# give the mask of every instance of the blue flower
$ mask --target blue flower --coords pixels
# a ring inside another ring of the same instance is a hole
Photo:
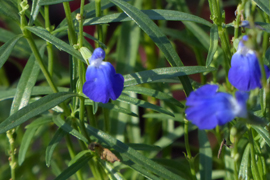
[[[92,100],[96,102],[108,103],[109,99],[116,100],[121,94],[123,89],[124,83],[124,79],[122,75],[116,73],[114,68],[111,63],[107,62],[103,62],[104,57],[105,59],[105,54],[104,50],[100,48],[96,48],[93,53],[91,57],[89,60],[90,65],[88,67],[86,73],[86,81],[83,86],[83,93]]]
[[[204,85],[195,91],[191,92],[187,99],[186,104],[188,107],[185,112],[186,114],[186,118],[194,124],[200,129],[212,129],[219,125],[219,126],[223,125],[237,117],[247,118],[246,102],[248,98],[247,94],[243,92],[236,92],[235,99],[231,94],[221,92],[217,92],[219,86],[215,85]]]
[[[239,90],[244,91],[248,91],[256,88],[260,88],[262,87],[261,82],[261,72],[259,62],[257,58],[256,53],[254,50],[250,49],[246,46],[245,47],[244,41],[248,41],[248,36],[244,36],[240,42],[239,41],[237,52],[232,56],[231,63],[231,67],[229,71],[228,78],[231,84]],[[268,67],[264,66],[267,77],[267,79],[270,75],[270,71]]]

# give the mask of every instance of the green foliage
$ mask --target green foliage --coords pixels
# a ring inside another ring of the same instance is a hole
[[[227,180],[270,179],[269,156],[270,147],[269,108],[270,96],[269,83],[260,90],[256,89],[249,92],[248,109],[249,117],[245,119],[237,118],[223,126],[219,126],[212,130],[200,130],[186,119],[185,110],[186,97],[194,90],[205,84],[218,84],[221,91],[234,95],[236,90],[228,81],[228,71],[230,67],[230,60],[242,36],[247,35],[253,38],[251,43],[260,61],[270,65],[270,45],[269,41],[270,25],[270,7],[269,0],[240,1],[228,1],[212,0],[196,2],[184,0],[158,0],[154,1],[132,0],[97,0],[93,1],[51,0],[36,0],[28,1],[4,0],[0,6],[0,130],[0,151],[2,155],[0,170],[0,180],[53,179],[59,180],[70,179],[116,179],[141,180],[146,179],[195,180],[223,179]],[[82,92],[87,67],[87,63],[81,54],[80,49],[84,49],[91,55],[95,47],[102,47],[106,53],[105,61],[111,62],[118,73],[124,76],[124,88],[121,95],[115,101],[111,100],[105,104],[92,101]],[[225,8],[229,6],[237,10],[236,16]],[[81,7],[71,12],[75,3],[82,3]],[[242,20],[249,20],[249,26],[240,25]],[[225,19],[236,19],[232,22],[225,24]],[[65,11],[65,16],[62,20],[60,11]]]

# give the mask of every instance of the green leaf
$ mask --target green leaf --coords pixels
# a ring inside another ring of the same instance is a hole
[[[3,121],[0,125],[0,133],[3,133],[25,122],[31,118],[44,112],[54,107],[69,98],[76,96],[76,95],[77,94],[60,92],[61,93],[57,93],[49,95],[48,95],[36,101],[21,109]]]
[[[23,35],[21,34],[19,35],[18,35],[11,39],[3,45],[0,48],[0,68],[2,67],[7,60],[11,53],[13,49],[13,48],[17,42],[22,36],[23,38]]]
[[[125,160],[121,161],[123,164],[129,163],[128,165],[132,168],[134,168],[134,163],[143,167],[145,170],[150,171],[158,176],[162,178],[167,179],[173,180],[174,179],[178,180],[182,180],[183,178],[169,171],[160,165],[147,158],[130,147],[118,140],[108,134],[107,134],[100,130],[94,128],[86,124],[85,124],[87,129],[92,136],[94,136],[111,147],[113,148],[122,155]],[[146,177],[148,177],[148,174],[143,174],[145,173],[138,171],[141,173]],[[130,161],[130,160],[134,162],[130,162]]]
[[[65,42],[54,36],[49,33],[46,29],[39,27],[32,27],[26,26],[25,28],[27,29],[36,35],[45,40],[49,42],[55,46],[59,49],[64,51],[75,57],[79,59],[83,62],[85,63],[84,59],[83,58],[79,52],[80,51],[76,50],[71,46]]]
[[[212,179],[212,152],[209,140],[208,139],[206,132],[202,130],[199,130],[198,134],[199,140],[200,150],[199,148],[200,166],[199,165],[200,173],[200,179],[203,180],[207,180]]]
[[[127,3],[121,0],[109,0],[118,6],[120,8],[138,25],[155,43],[164,54],[164,55],[170,64],[170,65],[175,67],[179,66],[183,66],[183,64],[171,43],[170,42],[157,26],[148,16],[143,13],[138,9]],[[179,78],[183,85],[185,92],[187,95],[192,91],[192,87],[187,76],[182,76],[184,77],[179,77]]]
[[[266,13],[270,16],[270,4],[269,0],[254,0],[255,3]]]
[[[166,121],[169,119],[180,122],[184,123],[182,122],[184,122],[183,119],[183,115],[179,113],[174,113],[174,116],[176,117],[172,117],[168,115],[159,113],[147,113],[149,114],[145,114],[144,113],[143,118],[153,118],[160,119]]]
[[[38,75],[40,71],[39,65],[37,61],[35,59],[34,54],[32,54],[27,62],[27,63],[22,73],[18,84],[17,87],[16,93],[13,100],[11,108],[10,114],[13,114],[19,110],[27,105],[30,99],[32,90],[36,82]],[[43,59],[44,52],[46,47],[46,45],[41,48],[40,53]]]
[[[91,155],[91,150],[84,150],[80,152],[68,163],[68,166],[70,166],[80,159],[82,157],[86,155],[87,154]]]
[[[53,154],[54,149],[67,133],[63,130],[60,128],[59,128],[54,135],[46,149],[45,158],[46,163],[47,167],[49,167],[51,163],[51,159]]]
[[[135,150],[146,151],[158,151],[162,149],[158,146],[145,144],[130,143],[127,143],[127,145]]]
[[[39,12],[41,6],[39,5],[39,1],[41,0],[33,0],[32,2],[32,6],[30,15],[29,26],[31,26],[36,19]]]
[[[214,55],[217,50],[218,46],[218,37],[219,39],[218,32],[218,27],[215,25],[214,24],[211,28],[210,33],[210,46],[208,52],[206,63],[206,67],[208,67],[211,63],[213,59]]]
[[[257,126],[252,126],[252,128],[256,130],[256,131],[261,137],[268,145],[270,148],[270,141],[269,132],[265,129],[261,127]]]
[[[200,23],[210,27],[213,25],[208,21],[197,16],[190,14],[182,12],[169,10],[165,10],[155,9],[157,10],[151,9],[153,10],[142,10],[141,12],[148,16],[150,19],[154,20],[158,20],[177,21],[190,21]],[[114,13],[116,14],[112,14],[100,17],[90,18],[85,20],[83,24],[85,25],[83,26],[90,25],[94,25],[107,23],[120,22],[129,21],[133,20],[124,13]]]
[[[186,66],[184,67],[175,67],[161,68],[150,70],[138,72],[130,74],[124,75],[124,80],[125,78],[124,85],[125,87],[140,84],[151,82],[162,79],[166,79],[174,77],[183,76],[199,73],[214,71],[217,69],[210,67],[207,68],[203,66],[192,66],[190,67]]]
[[[43,116],[45,117],[41,117],[34,120],[36,121],[31,122],[31,124],[27,125],[25,128],[27,129],[36,127],[45,126],[43,125],[48,124],[52,122],[52,117],[48,116]]]
[[[17,22],[21,21],[20,20],[20,17],[19,17],[17,8],[15,7],[7,1],[1,1],[0,11],[0,15],[4,15],[4,16]]]
[[[53,120],[56,125],[63,130],[68,133],[83,141],[87,143],[89,143],[87,139],[81,134],[76,130],[71,127],[68,123],[63,120],[62,119],[60,115],[56,115],[58,116],[54,116]]]
[[[54,179],[55,180],[65,180],[69,178],[69,177],[75,173],[80,169],[85,166],[92,157],[93,156],[88,155],[86,156],[81,157],[83,158],[78,159],[78,161],[73,164],[63,171],[59,176]]]
[[[116,112],[120,112],[128,115],[137,117],[139,116],[128,109],[117,105],[116,104],[108,103],[104,104],[102,103],[98,103],[98,107],[99,105],[100,107],[108,109]],[[94,104],[92,100],[88,99],[85,100],[85,105],[92,105]]]
[[[33,96],[36,95],[43,95],[52,94],[54,93],[52,89],[50,87],[42,86],[43,87],[39,86],[35,86],[37,87],[33,87],[31,95]],[[17,89],[11,89],[7,90],[1,91],[0,96],[0,101],[13,98],[15,96],[16,90]],[[59,87],[56,88],[61,92],[68,92],[69,90],[69,88]]]
[[[179,102],[179,101],[175,99],[171,96],[167,94],[157,90],[141,87],[131,86],[130,86],[129,87],[125,87],[123,91],[123,92],[130,91],[140,94],[142,94],[154,97],[161,100],[166,101],[167,101],[172,104],[178,106],[182,108],[184,108],[184,105]]]
[[[169,115],[173,117],[174,117],[174,114],[171,112],[159,106],[146,102],[147,101],[140,100],[136,98],[131,97],[123,95],[119,95],[121,96],[116,100],[118,101],[125,102],[129,104],[133,104],[137,106],[143,107],[144,108],[148,108],[161,113]]]
[[[58,4],[60,3],[74,1],[72,0],[39,0],[38,4],[41,6],[45,5],[49,5]]]
[[[20,147],[18,157],[18,162],[19,166],[21,166],[25,159],[25,156],[28,148],[29,148],[31,141],[33,138],[36,131],[38,127],[33,127],[35,128],[30,128],[26,130],[23,136]]]

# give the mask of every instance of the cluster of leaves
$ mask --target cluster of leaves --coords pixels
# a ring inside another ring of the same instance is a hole
[[[81,94],[81,90],[76,90],[77,74],[73,74],[72,69],[76,69],[71,62],[69,72],[54,58],[54,70],[50,78],[56,86],[56,90],[46,85],[47,76],[43,73],[47,71],[48,56],[45,52],[47,44],[52,44],[54,53],[66,52],[72,61],[85,62],[81,54],[73,45],[66,42],[61,38],[68,34],[68,18],[63,19],[59,26],[49,31],[44,26],[44,9],[54,4],[65,3],[71,0],[32,0],[31,9],[27,9],[22,13],[28,18],[28,24],[22,28],[21,12],[19,1],[13,0],[5,0],[0,7],[0,16],[8,29],[0,28],[0,41],[4,43],[0,48],[0,72],[1,76],[0,103],[0,133],[6,133],[9,140],[8,144],[4,134],[0,136],[0,144],[1,150],[6,152],[7,157],[0,168],[1,179],[10,179],[10,169],[15,168],[16,177],[23,179],[47,179],[52,176],[59,180],[68,178],[75,174],[78,179],[86,179],[90,177],[97,179],[178,179],[195,179],[189,167],[190,161],[194,161],[196,170],[202,179],[234,178],[234,160],[228,155],[229,151],[223,153],[221,160],[215,158],[219,147],[215,147],[213,153],[205,131],[198,131],[199,147],[194,147],[194,153],[199,153],[199,158],[186,159],[181,153],[177,153],[178,159],[172,159],[173,148],[184,147],[183,143],[174,142],[197,127],[190,125],[186,132],[183,127],[184,123],[184,105],[172,96],[172,92],[176,90],[184,91],[187,96],[199,83],[189,79],[188,75],[201,73],[202,81],[208,73],[212,73],[217,82],[224,80],[224,70],[216,71],[224,61],[224,53],[218,43],[218,26],[200,17],[191,14],[184,1],[167,0],[165,8],[160,5],[162,9],[140,10],[143,4],[152,7],[152,2],[144,2],[140,0],[101,0],[101,8],[106,15],[99,17],[95,17],[96,2],[92,1],[84,6],[83,26],[102,26],[105,33],[108,28],[107,24],[120,23],[106,44],[86,33],[82,34],[107,49],[108,58],[117,63],[117,72],[123,74],[125,80],[123,93],[117,100],[106,104],[93,102]],[[256,151],[256,161],[259,169],[260,177],[265,178],[269,169],[266,165],[270,143],[269,130],[258,126],[253,126],[255,140],[252,146],[244,137],[238,144],[239,152],[243,152],[237,163],[239,170],[239,177],[245,179],[254,174],[253,167],[249,167],[251,160],[250,151]],[[198,66],[185,66],[181,60],[167,35],[173,40],[179,40],[191,48],[199,59],[206,59]],[[19,80],[10,84],[8,76],[10,69],[5,70],[7,66],[3,66],[8,59],[13,68],[21,71]],[[270,8],[267,0],[255,0],[258,6],[257,10],[270,16]],[[181,31],[168,28],[167,21],[182,21],[187,29]],[[138,55],[139,47],[144,47],[147,58],[146,68]],[[98,153],[88,148],[88,143],[99,142],[102,152]],[[80,119],[79,111],[81,107],[78,101],[82,99],[85,103],[83,114],[84,118]],[[270,32],[270,25],[266,23],[260,23],[265,32]],[[71,13],[72,22],[76,25],[76,16],[80,9]],[[91,50],[95,49],[83,37],[83,45]],[[24,67],[17,63],[17,59],[28,59]],[[117,13],[110,11],[112,6],[117,6],[122,13]],[[221,143],[221,134],[218,130],[213,132]],[[114,157],[112,163],[105,161],[108,154]],[[35,52],[31,43],[35,45],[40,52]],[[35,35],[35,39],[31,41],[28,34]],[[223,133],[228,135],[229,131],[227,126]],[[201,58],[204,52],[208,52],[206,58]],[[161,151],[163,158],[156,158]],[[37,53],[41,58],[42,62],[38,62]],[[229,30],[231,25],[222,25]],[[156,55],[156,45],[160,53]],[[263,90],[259,97],[264,98]],[[116,47],[116,52],[110,51]],[[166,66],[166,61],[172,66]],[[158,25],[152,20],[157,20]],[[263,113],[257,115],[263,117]]]

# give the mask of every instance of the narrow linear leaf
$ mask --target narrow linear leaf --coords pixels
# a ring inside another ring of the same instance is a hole
[[[66,132],[60,128],[59,128],[54,135],[46,149],[45,158],[46,163],[47,167],[49,167],[51,163],[51,160],[54,150],[58,144],[63,138],[67,133],[68,132]]]
[[[25,122],[31,118],[44,112],[54,107],[69,98],[76,96],[76,95],[77,94],[60,92],[61,93],[57,93],[49,95],[48,95],[36,101],[21,109],[12,115],[7,118],[7,119],[0,123],[0,134],[5,132]]]
[[[241,179],[244,180],[248,180],[249,178],[249,169],[248,165],[249,167],[250,157],[250,144],[248,143],[244,151],[242,158],[240,167],[238,176],[240,180]]]
[[[124,180],[123,175],[122,177],[121,173],[117,172],[113,166],[109,163],[105,161],[99,161],[102,166],[107,170],[109,178],[111,179],[118,180]]]
[[[127,91],[131,91],[137,93],[146,95],[151,96],[164,101],[168,101],[169,103],[173,104],[182,108],[184,108],[184,105],[179,102],[179,101],[175,99],[171,96],[167,94],[157,90],[141,87],[131,86],[130,86],[129,87],[125,87],[123,91],[123,92]]]
[[[182,12],[177,11],[169,10],[151,9],[153,10],[143,10],[141,11],[151,19],[154,20],[158,20],[177,21],[190,21],[200,23],[210,27],[213,25],[208,21],[197,16],[190,14]],[[124,13],[116,13],[114,14],[108,15],[100,17],[90,18],[85,20],[84,22],[84,26],[88,25],[92,25],[108,23],[129,21],[133,20]]]
[[[58,116],[54,116],[53,120],[56,125],[63,130],[68,133],[83,141],[87,143],[89,143],[87,139],[81,134],[76,130],[71,127],[68,123],[63,120],[62,119],[60,115],[56,115]]]
[[[254,0],[255,3],[266,13],[270,16],[270,4],[269,0]]]
[[[174,48],[168,39],[161,31],[158,27],[148,16],[143,13],[138,9],[129,4],[128,3],[121,0],[109,0],[118,6],[120,8],[138,25],[155,43],[164,54],[164,55],[170,64],[172,66],[176,67],[183,66],[183,64],[179,57]],[[192,91],[192,87],[189,80],[187,76],[182,76],[184,77],[179,77],[179,78],[183,85],[185,92],[187,95]]]
[[[29,26],[31,26],[33,24],[36,19],[39,12],[41,6],[39,5],[39,1],[41,0],[33,0],[32,2],[32,6],[30,15]]]
[[[17,8],[13,6],[10,5],[8,1],[1,1],[0,11],[0,15],[4,15],[4,16],[17,22],[19,22],[20,21],[20,17],[19,17]]]
[[[107,134],[100,130],[94,128],[86,124],[85,124],[87,129],[90,133],[91,135],[96,137],[97,138],[101,141],[107,144],[118,152],[125,158],[129,159],[135,163],[136,164],[141,166],[150,171],[151,171],[158,176],[165,179],[176,180],[182,180],[183,178],[171,172],[162,166],[156,163],[137,152],[137,151],[118,140],[108,134]],[[148,174],[142,174],[146,177],[148,177]],[[128,160],[126,161],[120,161],[123,163],[128,162]],[[133,168],[133,165],[129,167]]]
[[[211,63],[213,59],[214,55],[217,50],[218,46],[218,29],[216,25],[214,25],[211,27],[210,34],[210,46],[208,52],[206,63],[206,67],[208,67]]]
[[[36,121],[31,122],[31,124],[27,125],[25,128],[27,129],[36,127],[45,126],[43,125],[48,124],[52,122],[52,117],[50,116],[43,116],[45,117],[41,117],[34,120]]]
[[[10,114],[13,114],[19,110],[27,105],[30,99],[32,90],[36,82],[38,75],[40,71],[39,65],[37,61],[35,59],[34,54],[32,54],[27,62],[27,63],[22,73],[18,84],[17,87],[16,93],[13,100]],[[46,46],[46,45],[40,49],[40,53],[42,57],[43,57]]]
[[[70,166],[76,162],[79,160],[77,159],[79,159],[87,154],[91,155],[91,151],[89,150],[84,150],[80,152],[68,163],[68,166]]]
[[[179,113],[174,113],[174,116],[176,117],[172,117],[168,115],[159,113],[146,113],[148,114],[144,114],[143,117],[144,118],[154,118],[163,120],[167,121],[169,119],[180,122],[184,122],[183,117],[183,115]]]
[[[65,42],[56,37],[49,33],[46,29],[39,27],[32,27],[26,26],[28,27],[24,27],[36,35],[45,40],[49,42],[55,46],[59,49],[64,51],[73,56],[81,60],[85,63],[84,59],[83,58],[80,53],[71,46]]]
[[[30,128],[26,130],[24,134],[22,139],[21,144],[19,151],[18,158],[18,162],[19,166],[21,166],[25,159],[25,156],[28,149],[36,131],[38,127],[33,127],[35,128]]]
[[[109,103],[104,104],[102,103],[98,103],[98,107],[99,105],[100,107],[108,109],[116,112],[120,112],[128,115],[138,117],[138,115],[126,108],[119,106],[115,104]],[[86,99],[85,101],[85,105],[92,105],[94,104],[93,101],[89,100],[91,99]]]
[[[171,112],[161,107],[147,102],[142,100],[140,100],[136,98],[131,97],[123,95],[119,95],[121,96],[116,100],[118,101],[125,102],[129,104],[133,104],[144,108],[148,108],[161,113],[169,115],[173,117],[174,117],[174,114]]]
[[[18,35],[11,39],[3,45],[0,48],[0,68],[2,67],[7,60],[11,53],[13,49],[13,48],[19,39],[23,37],[23,35],[21,34],[19,35]]]
[[[252,128],[256,130],[259,135],[260,133],[261,138],[265,140],[265,141],[268,145],[270,148],[270,141],[269,132],[265,129],[261,127],[257,126],[252,126]]]
[[[199,130],[198,135],[200,148],[199,148],[200,166],[199,164],[200,174],[200,179],[203,180],[207,180],[212,179],[212,151],[209,140],[208,139],[206,132],[202,130]]]
[[[135,150],[148,151],[158,151],[162,149],[158,146],[145,144],[131,143],[127,143],[127,145]]]
[[[160,68],[151,70],[143,71],[135,73],[124,75],[124,79],[125,79],[124,83],[124,87],[151,82],[163,79],[166,79],[176,77],[189,75],[199,73],[215,71],[216,69],[217,68],[209,67],[207,68],[203,66],[192,66],[190,67],[186,66],[184,67],[176,67]]]
[[[37,87],[33,87],[31,94],[32,96],[37,95],[43,95],[52,94],[54,93],[52,89],[50,87],[42,86],[43,87],[39,86],[35,86]],[[16,91],[15,87],[14,89],[10,89],[2,91],[1,90],[0,97],[0,101],[13,98],[15,95]],[[69,90],[69,88],[59,87],[56,88],[60,91],[58,92],[68,92]]]
[[[74,1],[72,0],[39,0],[38,4],[41,6],[45,5],[49,5],[58,4],[60,3]]]
[[[69,177],[75,173],[80,169],[85,166],[92,157],[93,156],[88,155],[86,156],[84,156],[81,158],[75,163],[70,166],[62,172],[59,176],[54,179],[56,180],[65,180],[69,178]]]

